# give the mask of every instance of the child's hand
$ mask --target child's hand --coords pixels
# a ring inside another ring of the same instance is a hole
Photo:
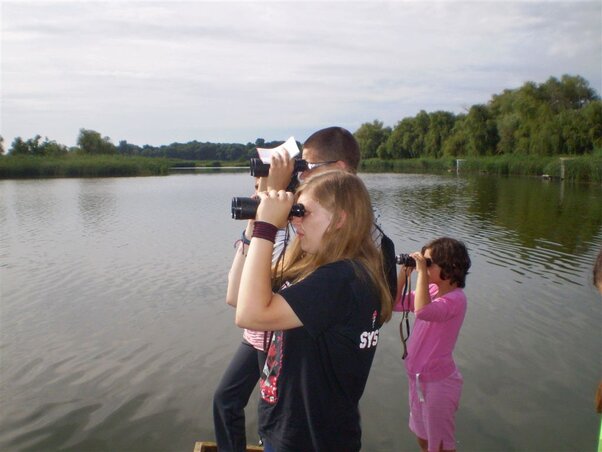
[[[426,258],[419,252],[415,252],[410,254],[411,258],[412,256],[416,262],[416,269],[419,273],[422,272],[426,271],[427,267],[427,265]]]
[[[414,267],[408,267],[404,265],[401,265],[400,268],[398,277],[400,278],[403,277],[410,277],[410,276],[414,269]]]

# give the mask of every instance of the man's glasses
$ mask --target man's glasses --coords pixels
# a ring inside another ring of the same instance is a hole
[[[324,161],[322,162],[317,162],[313,163],[307,162],[307,170],[310,171],[325,165],[336,163],[338,161]]]

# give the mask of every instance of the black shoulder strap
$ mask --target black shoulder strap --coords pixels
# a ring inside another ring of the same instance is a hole
[[[395,247],[393,241],[383,232],[381,228],[377,226],[382,235],[381,242],[381,251],[385,276],[393,299],[395,299],[397,291],[397,273],[395,253]]]

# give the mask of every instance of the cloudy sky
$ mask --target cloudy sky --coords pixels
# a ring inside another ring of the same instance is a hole
[[[248,143],[259,137],[281,141],[292,135],[301,142],[313,131],[331,125],[340,125],[354,131],[363,123],[377,119],[392,127],[401,119],[425,111],[447,110],[458,114],[474,104],[488,102],[492,95],[532,80],[537,83],[566,74],[583,76],[598,93],[602,93],[602,1],[387,1],[207,1],[168,2],[148,1],[0,1],[1,120],[0,131],[7,149],[17,135],[25,139],[39,135],[69,146],[75,145],[80,128],[96,130],[116,144],[122,139],[137,145],[197,141]]]

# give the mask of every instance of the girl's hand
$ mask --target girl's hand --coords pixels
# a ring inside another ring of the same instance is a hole
[[[294,197],[293,193],[282,190],[278,191],[274,190],[270,190],[269,192],[263,192],[259,194],[261,201],[258,207],[255,220],[262,221],[275,225],[279,228],[284,228],[287,224],[290,212],[294,201]]]
[[[410,254],[410,255],[416,262],[416,269],[419,273],[422,272],[426,271],[427,268],[426,259],[420,252],[415,252]]]

